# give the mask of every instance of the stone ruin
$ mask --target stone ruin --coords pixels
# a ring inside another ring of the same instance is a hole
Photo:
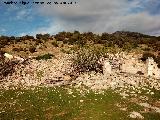
[[[158,68],[157,64],[154,60],[153,58],[148,58],[146,62],[147,63],[145,63],[140,60],[138,60],[138,57],[134,57],[131,55],[117,54],[114,56],[115,55],[110,55],[108,60],[104,60],[103,65],[103,72],[104,76],[110,75],[111,74],[115,72],[129,73],[133,74],[137,74],[142,75],[146,77],[153,77],[157,79],[160,79],[160,68]]]
[[[160,79],[160,68],[158,68],[157,63],[153,61],[155,60],[152,58],[148,58],[146,63],[147,67],[147,76],[150,76]]]
[[[157,79],[160,79],[160,68],[158,68],[157,63],[153,61],[155,60],[152,58],[148,58],[145,64],[144,62],[143,62],[139,60],[137,56],[129,55],[124,54],[126,53],[118,53],[114,55],[112,54],[108,54],[109,58],[103,58],[103,60],[100,60],[100,63],[103,64],[103,73],[106,78],[109,75],[114,73],[115,72],[129,73],[134,74],[144,75],[146,77],[153,77]],[[17,61],[23,62],[24,60],[23,58],[15,56],[13,56],[7,53],[4,53],[4,54],[0,56],[3,56],[11,60],[14,59],[19,60]]]
[[[104,76],[110,75],[112,71],[110,70],[112,70],[109,60],[104,60],[103,67],[103,72]]]
[[[120,69],[121,72],[132,73],[130,74],[135,74],[139,73],[144,74],[146,73],[146,65],[142,62],[135,58],[131,58],[127,59],[124,59],[122,62]]]

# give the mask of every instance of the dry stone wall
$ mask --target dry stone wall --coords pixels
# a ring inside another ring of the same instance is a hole
[[[134,55],[130,54],[121,53],[117,54],[114,55],[112,54],[108,54],[109,56],[109,58],[110,62],[105,61],[107,62],[106,63],[103,68],[104,74],[107,73],[105,74],[109,73],[109,74],[113,73],[115,69],[119,71],[120,72],[135,74],[140,74],[146,76],[144,77],[149,77],[149,76],[153,77],[157,79],[160,79],[160,68],[157,67],[157,63],[152,59],[154,58],[148,58],[146,62],[147,63],[145,63],[140,60],[139,61],[139,56]]]
[[[145,68],[146,70],[146,68],[144,63],[138,61],[137,59],[133,58],[131,59],[125,59],[121,66],[121,68],[120,68],[122,72],[130,73],[135,74],[137,74],[139,71],[143,73],[144,75],[146,72]]]

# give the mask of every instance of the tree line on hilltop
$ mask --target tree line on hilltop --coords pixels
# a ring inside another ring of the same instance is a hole
[[[59,32],[59,33],[55,35],[45,34],[37,34],[35,38],[32,36],[27,35],[25,36],[20,37],[10,36],[12,37],[6,36],[0,36],[0,48],[4,47],[5,45],[14,44],[18,42],[23,42],[21,41],[28,40],[35,41],[38,43],[42,43],[50,39],[51,40],[53,40],[54,37],[57,41],[63,41],[64,44],[69,44],[74,45],[72,44],[77,44],[82,46],[86,44],[102,44],[106,46],[107,47],[112,47],[117,46],[120,48],[126,49],[130,49],[138,47],[139,44],[144,44],[151,48],[153,48],[154,51],[160,51],[160,35],[159,37],[141,34],[142,33],[123,31],[118,31],[114,33],[110,34],[105,32],[100,35],[99,34],[95,34],[91,32],[87,32],[81,33],[78,31],[70,32],[66,32],[62,31],[64,32]]]

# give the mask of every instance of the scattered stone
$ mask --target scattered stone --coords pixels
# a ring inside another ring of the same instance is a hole
[[[125,111],[127,111],[127,108],[120,108],[120,110]]]
[[[150,107],[156,111],[154,112],[160,113],[160,108],[156,107]]]
[[[13,56],[7,53],[5,53],[4,56],[9,59],[10,59],[10,60],[14,58]]]
[[[84,100],[80,100],[81,104]]]
[[[140,96],[140,99],[144,101],[147,101],[149,98],[146,96]]]
[[[144,107],[149,108],[153,110],[158,113],[160,113],[160,108],[151,106],[150,104],[146,103],[140,103],[139,105],[143,106]]]
[[[145,107],[150,108],[151,107],[150,104],[146,103],[139,103],[139,105]]]
[[[144,117],[139,113],[134,111],[132,112],[131,112],[129,116],[130,118],[134,118],[135,120],[135,118],[144,119]]]
[[[119,94],[124,98],[128,97],[129,95],[124,92]]]
[[[68,75],[64,75],[63,78],[64,82],[65,81],[71,80],[71,77]]]

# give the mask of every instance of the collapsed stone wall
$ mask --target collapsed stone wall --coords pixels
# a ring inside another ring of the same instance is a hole
[[[128,59],[124,60],[121,66],[120,70],[123,72],[132,73],[133,74],[137,74],[139,72],[143,73],[141,74],[146,74],[146,67],[144,66],[147,66],[143,63],[134,58],[130,59]]]
[[[134,74],[140,74],[145,76],[146,77],[150,76],[156,78],[156,79],[160,79],[160,67],[159,69],[156,62],[154,62],[153,58],[148,58],[146,62],[147,63],[145,63],[140,60],[139,59],[140,56],[128,55],[124,53],[118,53],[120,54],[110,55],[109,54],[109,58],[111,62],[110,61],[111,68],[110,73],[114,71],[115,69],[119,71],[120,72],[122,72]]]

